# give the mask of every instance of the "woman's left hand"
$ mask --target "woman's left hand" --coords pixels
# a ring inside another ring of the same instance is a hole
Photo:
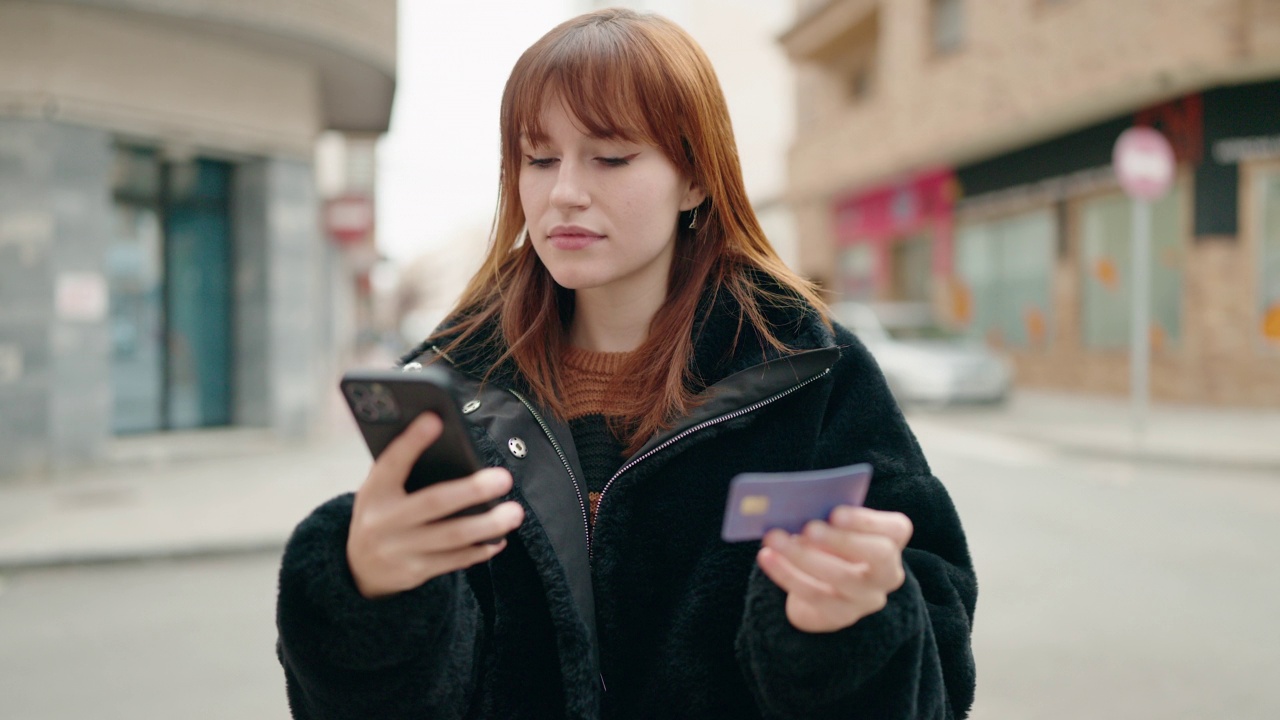
[[[779,529],[767,533],[757,559],[764,573],[787,593],[786,614],[792,625],[802,631],[814,633],[838,631],[886,607],[888,594],[901,587],[905,579],[901,553],[914,533],[912,523],[904,514],[841,505],[833,511],[828,522],[811,521],[800,534],[792,535]]]

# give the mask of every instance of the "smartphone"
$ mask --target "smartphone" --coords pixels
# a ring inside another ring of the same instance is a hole
[[[472,444],[467,424],[454,398],[450,376],[444,369],[430,365],[409,371],[368,369],[347,371],[341,379],[340,387],[374,459],[423,412],[433,412],[442,419],[443,428],[441,436],[422,453],[410,471],[405,483],[405,491],[413,492],[435,483],[471,475],[483,467]],[[460,511],[453,517],[481,513],[497,505],[499,501],[495,500]]]
[[[770,529],[779,528],[791,533],[799,533],[810,520],[827,520],[834,509],[839,505],[861,506],[865,500],[872,476],[872,465],[860,463],[847,466],[812,471],[744,473],[735,476],[731,481],[722,530],[722,538],[728,542],[761,539]]]

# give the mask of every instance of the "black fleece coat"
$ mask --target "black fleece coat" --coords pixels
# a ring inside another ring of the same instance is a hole
[[[790,347],[811,352],[782,358],[740,325],[738,305],[722,291],[695,330],[695,369],[713,399],[692,418],[645,447],[605,490],[587,558],[585,528],[573,509],[556,518],[538,494],[572,488],[576,457],[568,430],[525,399],[520,378],[509,364],[491,369],[489,353],[464,351],[446,358],[464,379],[493,371],[483,393],[472,434],[489,464],[505,464],[517,479],[511,497],[525,505],[526,519],[503,552],[487,563],[429,581],[413,590],[372,602],[357,594],[344,553],[354,497],[343,495],[316,509],[293,533],[282,561],[278,605],[279,653],[295,718],[490,718],[506,720],[556,718],[953,718],[967,715],[976,685],[970,638],[977,587],[964,535],[949,495],[931,471],[871,356],[854,336],[838,325],[833,332],[811,311],[771,308],[772,327]],[[785,616],[785,595],[755,564],[759,542],[725,543],[719,535],[730,478],[741,472],[825,468],[869,461],[876,472],[865,504],[908,514],[916,530],[903,556],[907,579],[884,609],[839,632],[811,635],[793,628]],[[516,457],[507,441],[518,432],[528,456]]]

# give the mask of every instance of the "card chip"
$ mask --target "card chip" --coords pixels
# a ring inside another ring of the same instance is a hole
[[[740,511],[743,516],[756,516],[761,515],[767,512],[769,507],[769,497],[764,495],[748,495],[743,498],[740,505]]]

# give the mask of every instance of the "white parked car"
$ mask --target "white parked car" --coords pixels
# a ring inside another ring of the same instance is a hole
[[[870,304],[843,302],[832,305],[835,319],[856,334],[878,362],[894,395],[901,404],[917,403],[935,405],[965,402],[1001,403],[1010,393],[1013,372],[1010,363],[981,342],[943,328],[935,320],[931,307],[924,303],[884,303]]]

